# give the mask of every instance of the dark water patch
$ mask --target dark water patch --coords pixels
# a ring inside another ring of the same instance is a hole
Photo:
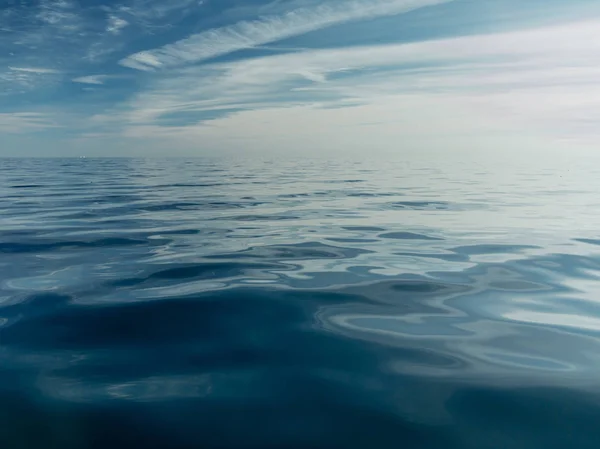
[[[182,301],[171,300],[167,305],[160,302],[129,306],[93,308],[80,307],[64,309],[54,316],[43,316],[19,322],[7,330],[4,336],[6,342],[12,346],[25,346],[38,348],[51,347],[59,349],[87,349],[107,347],[114,345],[124,346],[131,345],[145,346],[155,344],[168,344],[174,341],[187,341],[191,338],[200,338],[218,334],[219,330],[215,327],[216,323],[206,319],[207,314],[193,313],[201,306]],[[203,303],[208,309],[212,305]]]
[[[328,183],[336,183],[334,184],[340,183],[353,184],[366,182],[365,181],[364,179],[344,179],[342,180],[335,180],[325,181]]]
[[[166,203],[154,205],[142,206],[137,206],[136,208],[141,211],[150,212],[164,212],[182,210],[197,210],[224,209],[241,208],[245,207],[241,204],[230,202],[181,202],[177,203]]]
[[[189,188],[218,187],[223,186],[228,184],[217,182],[207,182],[205,183],[177,183],[160,185],[149,187],[150,188],[168,189]]]
[[[393,209],[422,210],[449,210],[453,208],[451,204],[447,202],[435,201],[403,201],[399,202],[388,203],[387,206]]]
[[[551,290],[550,286],[529,281],[521,280],[505,280],[501,281],[493,281],[489,283],[489,288],[507,291],[520,292],[524,291],[529,292]]]
[[[147,233],[147,236],[162,235],[170,235],[174,236],[181,235],[197,235],[203,233],[203,231],[199,229],[181,229],[171,230],[168,229],[164,230],[158,230],[155,232],[151,232]]]
[[[414,258],[437,259],[445,261],[454,262],[464,262],[469,261],[469,257],[467,255],[451,253],[428,253],[406,252],[398,252],[394,255],[409,257]]]
[[[574,239],[574,240],[582,243],[586,243],[592,245],[600,246],[600,239],[590,239],[580,238],[578,239]]]
[[[298,193],[282,194],[278,195],[278,199],[292,199],[303,198],[318,197],[331,196],[339,192],[329,191],[314,191],[310,192],[302,192]]]
[[[57,415],[51,416],[51,410],[39,407],[28,398],[13,395],[7,403],[14,406],[14,414],[7,417],[8,425],[2,436],[15,447],[39,447],[67,449],[83,448],[98,449],[107,447],[122,448],[140,447],[151,449],[195,449],[200,441],[202,447],[227,449],[234,448],[330,448],[367,447],[372,444],[382,448],[395,448],[394,440],[401,439],[407,449],[431,449],[447,445],[448,439],[432,431],[433,427],[397,417],[392,410],[378,407],[361,397],[350,396],[351,388],[335,387],[331,381],[323,381],[316,377],[296,378],[288,375],[288,385],[294,386],[297,392],[295,396],[285,395],[281,399],[267,398],[260,402],[250,399],[243,403],[235,403],[235,407],[209,400],[184,402],[177,407],[178,413],[173,415],[173,406],[159,406],[151,404],[107,405],[98,410],[82,405],[62,406]],[[18,431],[24,427],[16,422],[29,417],[30,426],[25,434]],[[283,415],[277,411],[284,407],[289,408],[289,412]],[[233,395],[243,393],[232,388]],[[233,426],[237,432],[230,432]]]
[[[215,263],[204,263],[158,271],[149,276],[149,279],[187,279],[192,278],[199,279],[203,278],[216,279],[226,277],[239,275],[249,270],[256,269],[273,269],[278,267],[276,265],[260,264],[255,264]]]
[[[72,213],[60,214],[57,216],[66,220],[86,220],[98,218],[101,218],[105,216],[105,212],[100,210],[96,211],[90,211],[81,211]]]
[[[377,198],[381,197],[398,196],[402,194],[397,193],[393,193],[371,192],[349,192],[345,195],[348,197],[367,198]]]
[[[452,248],[453,251],[459,254],[472,255],[501,254],[512,254],[521,252],[532,249],[538,249],[539,247],[528,245],[516,245],[494,244],[480,244],[474,245],[461,246]]]
[[[211,256],[208,257],[213,259],[226,258],[238,259],[240,258],[277,260],[301,260],[334,259],[348,259],[358,257],[359,255],[371,253],[371,251],[362,249],[341,247],[314,242],[301,243],[286,245],[269,245],[253,247],[234,253]]]
[[[12,238],[19,239],[25,237],[29,237],[36,236],[39,231],[34,229],[10,229],[6,229],[0,230],[0,235],[4,238]]]
[[[443,239],[422,234],[410,232],[389,232],[391,233],[378,234],[380,238],[400,240],[422,240],[439,241]]]
[[[147,240],[128,238],[121,238],[114,237],[110,238],[99,239],[94,241],[89,242],[85,242],[86,245],[98,247],[111,246],[122,246],[139,245],[143,245],[147,244]]]
[[[239,345],[245,346],[259,343],[261,335],[280,336],[299,333],[293,323],[302,324],[308,312],[307,306],[328,297],[327,301],[348,301],[351,297],[342,294],[310,295],[299,293],[286,299],[292,303],[285,305],[286,295],[247,289],[230,292],[199,294],[188,297],[116,306],[78,306],[62,307],[54,314],[35,314],[5,330],[3,342],[8,345],[37,348],[52,347],[58,349],[125,347],[131,345],[153,349],[154,345],[191,344],[198,340],[222,348],[230,346],[223,338],[236,340]],[[238,332],[241,324],[250,332],[245,335]],[[61,298],[55,297],[54,306],[60,305]],[[229,363],[227,357],[221,357],[222,362]],[[156,348],[158,352],[165,350],[162,346]]]
[[[305,198],[312,196],[308,193],[295,193],[293,194],[284,194],[278,195],[278,198],[283,199]]]
[[[378,227],[374,226],[343,226],[342,229],[350,231],[367,232],[378,232],[385,231],[385,229],[383,228]]]
[[[38,253],[65,250],[74,250],[86,248],[96,248],[109,247],[130,246],[143,245],[148,244],[147,240],[128,238],[119,238],[115,237],[85,241],[63,241],[43,243],[38,243],[34,242],[28,243],[0,243],[0,253]]]
[[[248,214],[250,215],[240,215],[233,217],[225,217],[227,219],[231,219],[248,222],[261,221],[275,221],[298,220],[302,218],[300,216],[292,215],[254,215]],[[218,219],[222,221],[223,217],[220,217]]]
[[[513,447],[517,449],[556,447],[569,447],[576,442],[576,448],[591,448],[595,445],[596,424],[594,418],[598,412],[598,404],[582,393],[558,388],[517,388],[513,389],[477,388],[466,388],[457,389],[447,403],[448,411],[456,417],[455,424],[464,436],[465,443],[472,447]],[[489,443],[488,437],[492,432],[495,436],[493,445]],[[484,415],[478,411],[487,410]]]
[[[197,280],[209,280],[229,278],[271,269],[283,269],[283,266],[272,264],[222,262],[224,263],[204,263],[180,266],[156,271],[144,277],[129,278],[125,278],[109,282],[109,285],[116,287],[126,287],[135,286],[153,281],[161,280],[170,281]]]
[[[46,187],[46,186],[39,184],[26,184],[22,185],[14,185],[10,186],[11,188],[16,189],[27,189],[42,188]]]
[[[331,237],[326,239],[329,241],[340,243],[371,243],[379,241],[376,239],[371,239],[351,238],[335,238]]]
[[[105,195],[96,197],[86,198],[86,202],[94,204],[116,204],[125,203],[129,205],[133,204],[140,199],[140,195],[127,195],[129,194],[121,195],[113,194],[111,195]]]
[[[468,285],[456,283],[447,283],[421,277],[406,277],[393,280],[384,280],[368,284],[348,287],[349,288],[342,290],[347,293],[351,293],[378,303],[385,303],[394,304],[400,307],[417,308],[425,312],[428,306],[423,302],[425,299],[433,297],[443,299],[459,294],[464,294],[472,290]]]

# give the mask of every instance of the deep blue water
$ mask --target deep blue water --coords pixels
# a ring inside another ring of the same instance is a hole
[[[13,160],[0,160],[0,440],[2,449],[157,448],[472,448],[551,449],[600,448],[600,166],[585,161],[527,164],[518,161],[455,163],[435,159],[418,162],[367,162],[129,159]]]

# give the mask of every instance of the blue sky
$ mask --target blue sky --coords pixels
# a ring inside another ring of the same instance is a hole
[[[248,154],[384,154],[437,151],[537,151],[597,148],[600,139],[600,2],[596,0],[196,0],[2,0],[0,8],[0,156],[130,155],[134,156]]]

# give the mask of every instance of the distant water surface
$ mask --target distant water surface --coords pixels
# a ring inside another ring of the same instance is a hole
[[[236,448],[571,449],[600,447],[600,167],[579,159],[569,164],[476,163],[418,162],[357,162],[179,159],[0,159],[0,438],[2,449],[159,448]]]

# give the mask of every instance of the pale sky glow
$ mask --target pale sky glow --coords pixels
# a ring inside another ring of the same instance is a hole
[[[17,2],[0,10],[1,43],[0,90],[0,130],[11,135],[7,146],[3,144],[2,155],[70,155],[74,153],[150,155],[188,155],[254,153],[280,154],[301,151],[344,153],[421,151],[464,149],[499,150],[507,147],[538,152],[544,147],[592,149],[600,143],[600,58],[600,3],[588,1],[554,2],[479,1],[401,0],[204,2],[178,1],[167,7],[156,1],[107,2],[101,7],[45,0],[29,7]]]

